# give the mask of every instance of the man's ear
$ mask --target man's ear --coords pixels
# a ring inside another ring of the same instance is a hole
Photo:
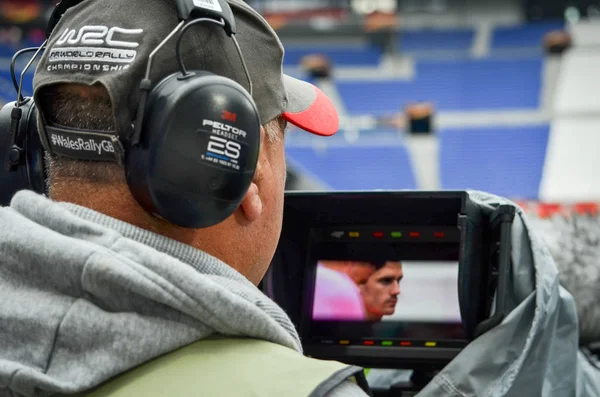
[[[262,213],[262,201],[260,197],[259,190],[260,182],[262,178],[262,166],[261,160],[263,156],[265,133],[265,129],[261,126],[260,132],[261,136],[261,145],[254,178],[250,186],[241,203],[241,208],[248,221],[252,222],[258,219]]]
[[[256,183],[252,182],[247,192],[242,201],[241,206],[240,206],[245,216],[249,222],[254,222],[261,216],[263,207],[262,201],[259,194],[259,189]]]

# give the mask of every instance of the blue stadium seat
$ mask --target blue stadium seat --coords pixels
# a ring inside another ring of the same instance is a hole
[[[543,38],[546,33],[553,30],[564,29],[564,21],[550,21],[548,22],[540,22],[523,25],[496,28],[493,34],[491,46],[492,49],[520,48],[533,47],[541,47]]]
[[[350,46],[340,47],[330,46],[326,47],[304,46],[290,45],[285,47],[284,66],[291,66],[298,65],[303,57],[310,54],[322,54],[329,58],[333,65],[350,66],[377,66],[381,59],[382,51],[374,47],[364,46]]]
[[[493,127],[462,129],[449,129],[440,132],[440,173],[443,189],[475,189],[489,192],[513,199],[537,199],[546,152],[549,132],[549,125],[540,125],[536,126],[510,127]]]
[[[15,101],[17,95],[10,75],[10,71],[0,71],[0,102],[3,104],[7,102]],[[23,82],[23,96],[31,96],[33,93],[33,73],[32,71],[25,74]],[[20,72],[17,76],[17,80],[20,76]]]
[[[395,112],[403,108],[406,103],[417,101],[432,101],[438,110],[451,111],[538,108],[541,85],[542,58],[511,60],[500,59],[437,61],[422,61],[417,63],[415,81],[386,80],[382,81],[337,81],[337,87],[349,113],[354,114],[371,114],[380,115]]]
[[[317,177],[335,190],[391,189],[416,189],[416,184],[408,154],[403,145],[385,146],[355,146],[331,147],[316,150],[310,147],[287,147],[286,151],[291,165],[297,165],[301,170]]]
[[[424,51],[433,50],[461,50],[466,51],[470,49],[473,43],[474,29],[428,29],[426,30],[412,30],[399,33],[398,38],[399,51],[404,52]]]
[[[3,58],[7,58],[10,60],[16,51],[23,47],[21,47],[17,48],[13,46],[6,44],[0,44],[0,57]]]

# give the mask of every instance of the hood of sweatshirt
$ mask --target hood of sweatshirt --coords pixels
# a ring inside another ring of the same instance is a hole
[[[270,341],[301,352],[301,345],[294,326],[283,311],[242,275],[221,261],[197,249],[73,204],[57,203],[29,191],[22,191],[15,196],[10,207],[0,208],[0,396],[44,396],[56,393],[76,393],[91,389],[112,377],[151,359],[212,335],[242,336]]]

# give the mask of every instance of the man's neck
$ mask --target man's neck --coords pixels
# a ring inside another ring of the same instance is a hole
[[[51,200],[67,202],[85,207],[111,217],[135,226],[169,238],[201,250],[223,261],[244,275],[257,285],[264,273],[253,274],[251,269],[242,266],[243,261],[238,252],[232,252],[225,250],[219,242],[232,237],[231,229],[223,224],[200,230],[194,229],[187,229],[176,226],[152,215],[143,209],[134,198],[126,184],[100,185],[78,182],[76,183],[63,184],[66,188],[61,189],[59,184],[54,184],[55,188],[51,190]],[[77,185],[77,189],[72,188]]]
[[[376,314],[367,310],[366,313],[366,320],[369,321],[381,321],[381,320],[383,316],[381,315]]]
[[[190,231],[172,225],[165,221],[153,216],[144,210],[137,202],[127,187],[119,184],[99,187],[97,185],[77,183],[77,190],[53,189],[50,196],[52,200],[61,202],[68,202],[85,207],[111,217],[141,228],[187,244],[191,244],[193,240],[189,238]]]

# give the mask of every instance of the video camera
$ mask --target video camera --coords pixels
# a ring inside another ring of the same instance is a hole
[[[493,210],[480,208],[465,191],[425,192],[413,191],[373,192],[290,192],[286,194],[282,234],[273,262],[262,283],[263,291],[284,308],[298,329],[306,354],[315,358],[335,360],[368,368],[412,369],[424,373],[442,369],[473,339],[500,323],[505,315],[504,297],[510,263],[510,231],[516,207],[505,205]],[[362,297],[363,317],[354,304],[356,296]]]

